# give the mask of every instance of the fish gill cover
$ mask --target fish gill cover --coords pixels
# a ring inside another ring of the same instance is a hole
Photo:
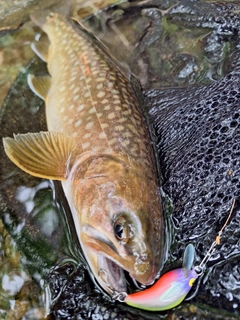
[[[166,261],[163,272],[170,270],[181,265],[180,260],[185,247],[190,241],[196,248],[196,265],[201,261],[225,220],[231,205],[233,198],[239,199],[240,186],[239,179],[240,99],[239,40],[240,21],[239,16],[239,5],[225,1],[220,3],[184,0],[177,3],[172,1],[170,10],[170,1],[154,1],[125,4],[108,8],[99,16],[88,19],[86,23],[110,48],[114,55],[122,61],[124,57],[134,73],[139,77],[144,88],[144,104],[150,126],[156,135],[156,144],[162,176],[162,189],[170,197],[173,207],[171,218],[173,227],[165,227],[172,245],[166,248]],[[223,235],[221,245],[208,263],[207,269],[193,287],[191,304],[185,302],[181,308],[163,313],[148,313],[113,302],[105,296],[93,284],[83,262],[76,268],[77,257],[81,257],[79,250],[66,244],[74,233],[63,227],[64,212],[68,210],[61,195],[54,201],[55,188],[51,184],[37,180],[21,172],[7,160],[1,148],[2,167],[1,188],[1,216],[5,225],[27,259],[27,268],[31,274],[42,273],[50,287],[53,301],[49,319],[156,319],[171,317],[187,319],[238,319],[240,298],[239,200],[237,201],[232,218]],[[2,108],[1,123],[1,136],[8,136],[14,133],[45,130],[44,112],[38,99],[32,95],[26,84],[26,75],[23,73],[14,84]],[[43,65],[36,59],[29,68],[42,70]],[[52,229],[42,219],[51,212]],[[166,203],[166,221],[169,222],[171,207]],[[72,261],[62,264],[66,257],[71,257]],[[125,50],[119,50],[120,45],[125,46]],[[29,197],[23,196],[27,189]],[[151,89],[161,87],[165,89]],[[50,267],[54,267],[49,274]]]

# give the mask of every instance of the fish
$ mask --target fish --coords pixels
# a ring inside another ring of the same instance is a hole
[[[90,33],[80,26],[76,26],[69,18],[58,13],[50,12],[32,14],[31,18],[44,32],[48,38],[48,47],[39,42],[32,44],[32,48],[39,57],[47,63],[49,75],[40,76],[28,75],[28,83],[33,92],[45,101],[47,127],[49,131],[19,134],[3,138],[4,149],[10,160],[21,169],[31,175],[41,178],[60,181],[71,210],[78,239],[90,269],[101,288],[112,296],[117,292],[127,292],[127,283],[124,271],[129,273],[130,277],[141,284],[151,285],[159,275],[162,262],[162,250],[164,241],[163,230],[163,217],[158,174],[150,135],[140,102],[131,84],[130,77]]]

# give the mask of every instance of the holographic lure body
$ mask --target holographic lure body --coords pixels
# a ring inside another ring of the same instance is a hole
[[[165,310],[170,309],[180,304],[184,299],[192,287],[192,286],[198,275],[195,269],[191,269],[193,263],[195,250],[192,244],[189,244],[186,248],[184,253],[183,262],[183,267],[181,268],[170,271],[163,275],[153,286],[148,289],[142,291],[127,295],[124,300],[127,304],[132,306],[138,308],[151,311],[161,311]]]

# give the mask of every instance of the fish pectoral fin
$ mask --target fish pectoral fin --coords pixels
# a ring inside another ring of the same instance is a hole
[[[40,59],[46,62],[48,62],[48,53],[49,45],[50,43],[48,38],[46,34],[42,34],[37,42],[36,39],[31,45],[31,49],[35,52]]]
[[[30,74],[28,74],[28,79],[27,77],[28,84],[31,90],[38,96],[44,100],[45,100],[49,91],[51,84],[51,77],[49,76],[43,76],[35,77],[34,75]]]
[[[71,161],[75,153],[75,143],[72,139],[60,132],[41,132],[39,133],[31,133],[14,135],[14,138],[3,138],[3,142],[6,154],[19,168],[32,175],[37,177],[55,180],[66,180],[71,165]]]

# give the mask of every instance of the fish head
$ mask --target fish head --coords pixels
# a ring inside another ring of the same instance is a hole
[[[113,156],[103,156],[91,160],[85,168],[81,166],[81,174],[76,173],[74,180],[74,203],[77,211],[80,226],[79,237],[83,251],[94,276],[103,289],[111,294],[118,292],[126,292],[126,283],[124,271],[128,272],[132,278],[144,285],[151,285],[158,275],[161,263],[162,235],[162,215],[157,184],[154,179],[148,179],[136,164],[121,160]],[[77,175],[82,177],[77,180]]]

